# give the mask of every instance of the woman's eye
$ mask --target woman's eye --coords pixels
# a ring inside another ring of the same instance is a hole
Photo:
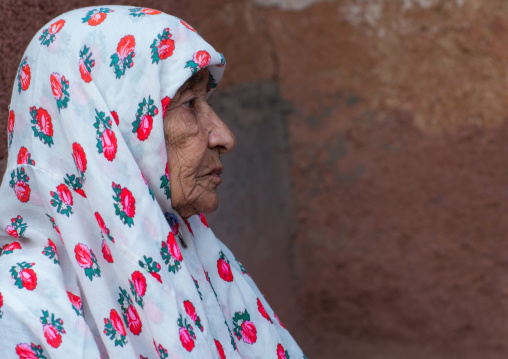
[[[184,102],[183,105],[184,107],[189,108],[189,109],[194,108],[195,103],[195,99],[191,99],[189,100]]]

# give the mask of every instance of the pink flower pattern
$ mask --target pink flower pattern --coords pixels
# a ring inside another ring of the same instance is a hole
[[[255,325],[251,320],[250,315],[247,310],[241,311],[235,313],[233,317],[234,328],[233,330],[238,340],[242,340],[247,344],[252,344],[256,343],[257,339],[257,329]]]
[[[98,264],[97,259],[95,255],[92,250],[90,250],[88,246],[82,243],[78,243],[74,248],[75,258],[77,263],[84,271],[85,276],[91,281],[92,281],[94,277],[101,277],[101,270]]]

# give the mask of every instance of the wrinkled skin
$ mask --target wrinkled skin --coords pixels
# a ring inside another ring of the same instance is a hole
[[[221,182],[222,165],[220,159],[220,155],[230,152],[235,146],[235,138],[229,128],[224,124],[206,101],[207,86],[209,75],[207,70],[201,70],[189,79],[178,91],[171,101],[164,118],[164,128],[169,168],[170,185],[172,205],[183,218],[187,218],[194,214],[214,212],[218,207],[219,201],[217,187]]]

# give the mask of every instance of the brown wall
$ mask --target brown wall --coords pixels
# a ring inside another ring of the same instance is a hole
[[[120,2],[153,7],[186,19],[228,59],[228,70],[214,100],[217,111],[238,134],[237,152],[225,158],[226,177],[221,190],[221,209],[209,218],[218,235],[236,252],[310,358],[506,358],[508,354],[508,109],[506,94],[508,87],[508,3],[503,0],[348,0],[326,1],[306,0],[178,1],[148,0]],[[27,1],[2,0],[0,102],[2,125],[6,129],[8,100],[22,51],[38,28],[61,12],[98,1]],[[6,130],[0,133],[0,173],[4,170]]]

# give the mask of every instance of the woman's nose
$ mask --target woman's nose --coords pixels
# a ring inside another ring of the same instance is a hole
[[[236,140],[234,135],[227,125],[223,122],[215,112],[210,108],[213,126],[213,127],[209,134],[209,147],[213,149],[214,148],[218,148],[220,154],[224,154],[232,151],[236,144]]]

